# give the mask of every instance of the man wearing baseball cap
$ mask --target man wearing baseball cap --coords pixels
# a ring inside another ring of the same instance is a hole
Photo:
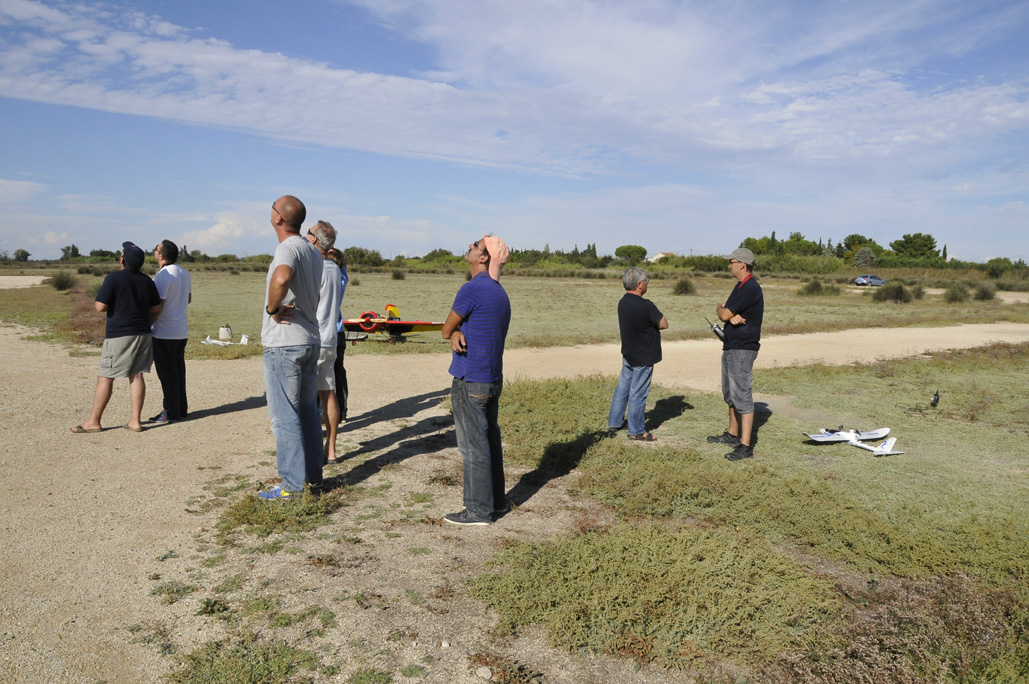
[[[124,242],[120,257],[121,269],[107,275],[96,297],[95,310],[106,313],[107,319],[92,410],[87,420],[70,430],[74,433],[100,433],[102,415],[112,395],[114,378],[128,377],[131,403],[131,418],[124,427],[135,432],[142,432],[141,413],[145,397],[145,382],[142,373],[150,371],[153,360],[151,326],[162,309],[161,298],[153,281],[140,271],[146,259],[143,250],[132,242]]]
[[[754,406],[752,394],[753,367],[760,345],[760,337],[764,306],[762,289],[753,277],[754,257],[753,251],[740,247],[728,255],[730,273],[738,281],[727,301],[716,306],[716,315],[725,323],[721,373],[723,397],[729,408],[729,428],[720,435],[707,437],[708,443],[732,445],[733,450],[724,456],[732,462],[753,457],[752,437],[754,418]]]

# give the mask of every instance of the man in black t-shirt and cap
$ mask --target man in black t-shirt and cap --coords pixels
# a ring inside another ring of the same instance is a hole
[[[91,414],[87,420],[70,430],[74,433],[93,433],[102,431],[101,418],[112,395],[115,378],[128,377],[131,402],[131,418],[124,428],[137,432],[142,432],[141,414],[145,396],[144,372],[149,372],[153,362],[151,325],[161,311],[161,299],[154,282],[140,271],[146,258],[143,250],[131,242],[124,242],[120,257],[121,269],[107,275],[96,297],[95,308],[97,312],[106,312],[107,320],[97,382]]]
[[[655,441],[653,435],[645,430],[645,407],[650,387],[654,365],[661,360],[660,330],[668,328],[668,321],[651,301],[644,299],[649,283],[648,273],[640,267],[629,267],[623,273],[623,286],[627,292],[618,303],[618,316],[623,360],[622,369],[609,411],[608,430],[612,433],[620,429],[627,414],[628,438],[635,441]]]
[[[738,248],[728,256],[730,273],[738,281],[727,301],[716,306],[716,315],[725,323],[724,330],[725,334],[721,364],[723,398],[729,408],[729,427],[723,434],[708,437],[707,442],[732,446],[733,450],[724,456],[732,462],[753,457],[752,438],[754,418],[754,406],[752,392],[753,366],[759,350],[764,307],[762,289],[753,277],[754,255],[750,249]]]

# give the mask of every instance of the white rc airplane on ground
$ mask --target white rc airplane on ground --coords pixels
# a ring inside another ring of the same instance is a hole
[[[884,439],[889,433],[891,428],[882,428],[870,431],[858,431],[853,429],[845,430],[842,427],[836,430],[824,428],[817,433],[812,434],[804,433],[810,440],[821,443],[845,442],[849,444],[873,452],[874,456],[899,455],[905,453],[893,450],[898,438],[890,438],[875,446],[865,444],[861,441]]]
[[[897,441],[897,437],[893,437],[876,446],[864,444],[855,440],[847,442],[852,445],[872,452],[877,457],[891,455],[899,455],[905,453],[901,451],[894,451],[893,449]]]

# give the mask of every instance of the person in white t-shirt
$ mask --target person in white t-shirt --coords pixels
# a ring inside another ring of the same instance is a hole
[[[152,325],[154,365],[163,390],[163,410],[150,422],[167,422],[185,419],[188,415],[184,353],[188,337],[187,307],[191,302],[191,278],[189,272],[178,265],[179,248],[171,240],[164,240],[154,248],[154,255],[160,268],[154,279],[162,304],[161,313]]]
[[[333,247],[336,239],[336,231],[330,223],[320,220],[307,233],[306,237],[320,252],[324,261],[317,315],[320,332],[320,350],[318,362],[318,396],[324,411],[324,423],[326,430],[326,439],[323,449],[325,464],[335,464],[339,462],[336,452],[336,441],[340,411],[336,391],[334,367],[337,354],[337,324],[343,292],[339,267],[326,254]]]

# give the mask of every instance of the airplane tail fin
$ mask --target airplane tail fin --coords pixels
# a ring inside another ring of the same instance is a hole
[[[387,304],[385,308],[386,315],[387,319],[394,320],[400,320],[399,312],[398,308],[392,304]]]
[[[904,453],[904,452],[894,450],[897,440],[896,436],[885,441],[873,449],[874,456],[900,455]]]

